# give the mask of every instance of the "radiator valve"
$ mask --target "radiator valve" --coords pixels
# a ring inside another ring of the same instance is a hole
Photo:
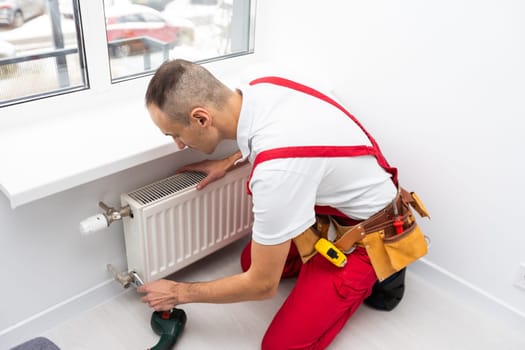
[[[107,268],[112,274],[115,280],[119,282],[124,288],[128,288],[132,286],[136,288],[145,284],[137,272],[133,271],[125,273],[118,272],[111,264],[107,264]]]
[[[122,219],[124,217],[128,216],[132,217],[132,213],[129,205],[123,207],[118,209],[118,210],[112,207],[107,206],[106,204],[101,201],[98,205],[106,212],[89,217],[81,222],[79,228],[82,234],[87,234],[101,230],[108,227],[112,222]]]

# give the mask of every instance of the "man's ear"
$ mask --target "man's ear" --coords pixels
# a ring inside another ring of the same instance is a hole
[[[203,127],[211,125],[211,116],[209,112],[204,108],[200,107],[196,107],[191,111],[190,116],[190,120],[194,121],[198,123],[198,125]]]

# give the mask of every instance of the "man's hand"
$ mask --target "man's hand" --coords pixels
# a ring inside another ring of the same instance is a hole
[[[175,307],[179,304],[177,286],[177,282],[163,279],[151,282],[137,288],[137,292],[147,294],[141,298],[142,302],[147,304],[157,311],[166,311]]]
[[[206,282],[177,282],[163,279],[145,284],[136,290],[140,293],[145,293],[141,300],[157,311],[169,310],[180,304],[199,302],[204,303],[230,303],[251,300],[261,300],[273,297],[276,293],[290,246],[290,240],[280,244],[269,246],[251,242],[251,265],[248,271],[238,274]]]
[[[196,186],[197,190],[201,190],[210,183],[223,177],[224,177],[227,171],[234,168],[236,161],[242,157],[241,151],[238,151],[226,158],[218,160],[206,160],[199,162],[190,164],[183,167],[177,170],[177,174],[178,173],[189,171],[196,171],[204,173],[208,175]]]

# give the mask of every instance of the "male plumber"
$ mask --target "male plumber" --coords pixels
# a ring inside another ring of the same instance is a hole
[[[253,165],[248,187],[253,203],[254,222],[251,241],[242,253],[241,264],[243,272],[211,281],[190,283],[163,279],[145,284],[137,290],[144,295],[141,300],[156,310],[168,310],[182,304],[193,303],[230,303],[271,298],[275,296],[281,277],[298,276],[295,286],[271,322],[261,342],[261,349],[324,349],[330,344],[356,310],[371,293],[377,278],[365,248],[357,244],[344,252],[332,248],[334,225],[353,225],[367,219],[392,204],[397,195],[396,170],[388,165],[373,138],[330,95],[293,81],[278,77],[262,77],[236,89],[230,89],[201,65],[179,59],[166,62],[160,66],[149,83],[146,94],[146,105],[152,120],[162,133],[172,138],[181,149],[187,147],[211,154],[222,140],[236,140],[239,150],[225,159],[204,161],[187,166],[182,170],[198,170],[207,173],[199,188],[220,177],[241,162],[248,161]],[[301,239],[305,232],[317,232],[321,224],[318,219],[321,214],[330,216],[325,242],[328,248],[323,254],[316,253],[312,243]]]

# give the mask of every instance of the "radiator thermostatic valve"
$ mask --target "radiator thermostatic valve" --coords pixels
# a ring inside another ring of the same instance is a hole
[[[87,234],[101,230],[109,226],[108,222],[105,215],[103,214],[99,214],[92,216],[80,222],[80,226],[79,228],[82,234]]]
[[[79,227],[81,234],[87,234],[101,230],[109,226],[113,222],[121,219],[126,216],[132,217],[131,209],[130,209],[129,205],[121,208],[117,210],[117,209],[107,206],[104,202],[99,202],[100,207],[105,210],[105,213],[99,214],[89,217],[81,222]]]

